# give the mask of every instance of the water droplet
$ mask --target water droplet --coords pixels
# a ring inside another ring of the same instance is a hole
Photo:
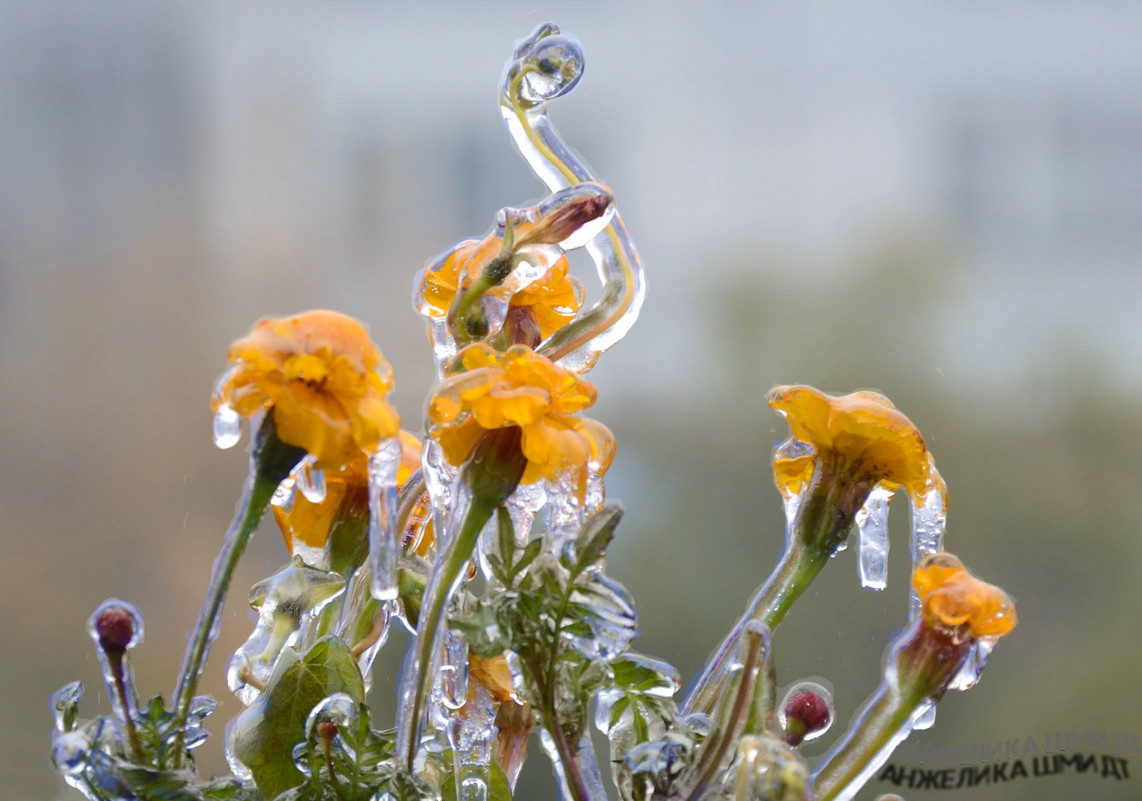
[[[188,716],[200,720],[208,716],[214,712],[218,706],[218,702],[210,696],[201,695],[193,697],[188,710]]]
[[[236,411],[227,404],[222,404],[212,418],[212,435],[215,446],[221,449],[229,449],[236,445],[240,439],[241,434],[240,417]]]
[[[861,585],[866,589],[877,591],[885,590],[889,547],[888,528],[889,505],[894,492],[882,485],[878,485],[870,493],[865,503],[855,515],[859,533],[858,558]]]

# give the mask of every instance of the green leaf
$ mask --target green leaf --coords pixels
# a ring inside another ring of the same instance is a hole
[[[620,505],[609,505],[594,514],[585,523],[576,539],[577,560],[573,572],[573,578],[577,576],[600,559],[614,536],[614,532],[623,515],[624,511]]]
[[[540,538],[530,541],[524,549],[518,561],[512,569],[512,575],[513,577],[528,567],[539,555],[542,551],[544,543]]]
[[[512,794],[507,777],[501,766],[494,759],[490,766],[490,773],[488,785],[487,801],[512,801]],[[450,770],[441,789],[441,801],[457,801],[455,778],[454,772]]]
[[[270,799],[307,780],[294,766],[292,755],[294,747],[305,739],[304,724],[313,707],[331,693],[344,692],[360,703],[364,697],[364,683],[355,659],[345,644],[334,636],[320,639],[303,657],[291,648],[283,649],[265,693],[236,719],[233,734],[234,755],[251,769],[257,787]]]

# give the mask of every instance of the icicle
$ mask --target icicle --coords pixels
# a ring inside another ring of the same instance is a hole
[[[450,709],[459,709],[466,704],[469,688],[468,650],[467,645],[462,636],[454,630],[448,629],[444,637],[444,646],[438,676],[438,680],[441,693],[441,702]]]
[[[947,487],[931,460],[929,464],[930,476],[929,482],[919,503],[916,498],[911,498],[912,537],[910,547],[910,554],[914,569],[926,555],[944,551],[944,537],[947,515]],[[922,605],[918,596],[913,589],[910,596],[910,608],[909,621],[915,620],[920,614]]]
[[[482,686],[476,685],[470,701],[453,713],[447,728],[449,745],[453,752],[454,775],[458,801],[484,801],[487,797],[493,744],[499,731],[494,723],[497,707],[493,700]]]
[[[402,445],[397,435],[382,442],[377,451],[369,458],[368,467],[369,519],[368,528],[368,539],[372,570],[372,596],[379,600],[392,600],[398,596],[397,563],[401,546],[397,515],[397,475],[402,453]]]
[[[858,550],[860,578],[862,587],[875,591],[880,591],[886,588],[887,565],[889,548],[888,527],[889,505],[894,492],[883,485],[878,485],[870,493],[865,503],[857,513],[855,518],[859,533],[859,546]]]

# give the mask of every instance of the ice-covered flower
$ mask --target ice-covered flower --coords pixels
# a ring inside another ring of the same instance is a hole
[[[283,442],[304,449],[316,457],[318,468],[336,470],[374,451],[381,440],[395,435],[399,428],[399,414],[386,398],[393,386],[392,369],[371,340],[363,323],[334,311],[316,310],[284,318],[264,318],[255,324],[248,335],[236,341],[229,347],[228,358],[235,366],[223,376],[211,401],[215,411],[228,406],[241,416],[249,417],[266,407],[273,416],[277,435]]]
[[[567,257],[551,246],[544,246],[551,253],[544,253],[545,262],[551,265],[538,279],[510,294],[509,310],[530,312],[541,337],[545,338],[571,321],[582,304],[583,290],[581,283],[568,274],[569,265]],[[431,316],[443,318],[447,315],[463,280],[466,287],[493,260],[502,253],[503,241],[495,233],[482,240],[471,239],[460,242],[434,268],[426,271],[423,283],[423,295]],[[489,290],[489,295],[499,294],[494,290]]]
[[[862,391],[842,396],[831,396],[808,386],[777,386],[767,397],[769,405],[787,418],[794,440],[779,449],[774,460],[775,483],[785,496],[796,494],[811,478],[814,466],[867,486],[882,485],[893,491],[900,487],[915,499],[920,499],[932,485],[944,487],[918,428],[884,396],[876,392]],[[801,442],[810,446],[811,452],[805,449]]]
[[[332,531],[337,526],[358,521],[358,535],[364,540],[364,527],[369,511],[368,484],[368,457],[362,452],[338,471],[325,472],[325,493],[320,500],[310,500],[305,493],[297,493],[289,509],[276,505],[272,508],[276,520],[292,556],[299,546],[320,549],[325,547]],[[408,431],[400,430],[399,435],[402,447],[401,459],[397,474],[398,487],[403,485],[412,472],[420,468],[420,441]]]
[[[923,604],[923,617],[927,625],[953,631],[962,636],[981,637],[1001,637],[1010,632],[1018,624],[1014,603],[1002,589],[975,578],[954,555],[943,553],[928,555],[917,567],[913,576],[913,585]]]
[[[477,342],[456,355],[446,372],[447,376],[432,392],[427,403],[429,435],[438,440],[449,462],[458,466],[465,462],[478,442],[487,431],[516,426],[522,430],[520,447],[527,463],[520,483],[532,483],[542,478],[555,481],[569,475],[579,499],[585,494],[589,466],[604,472],[613,458],[615,443],[612,433],[599,422],[572,416],[595,403],[595,386],[521,344],[500,352],[485,344]]]

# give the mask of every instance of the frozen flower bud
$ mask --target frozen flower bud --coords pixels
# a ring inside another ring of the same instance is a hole
[[[142,619],[136,607],[132,604],[114,599],[108,599],[99,605],[89,620],[88,627],[89,634],[103,652],[120,655],[137,644],[142,640],[143,628]]]
[[[317,724],[316,729],[318,736],[323,740],[331,740],[338,732],[338,728],[335,723],[327,721],[322,721]]]
[[[804,683],[795,687],[787,694],[782,710],[786,743],[792,746],[797,746],[806,739],[814,739],[822,735],[831,725],[833,718],[831,698],[827,690],[819,685],[810,683]]]
[[[570,247],[584,244],[605,226],[607,212],[611,209],[614,199],[609,189],[601,185],[592,183],[580,183],[551,195],[536,208],[540,217],[533,223],[521,223],[516,231],[514,245],[516,249],[530,245],[543,244],[559,244],[573,238],[573,242],[564,245]],[[575,235],[586,227],[580,236]],[[588,225],[598,220],[597,225]]]

